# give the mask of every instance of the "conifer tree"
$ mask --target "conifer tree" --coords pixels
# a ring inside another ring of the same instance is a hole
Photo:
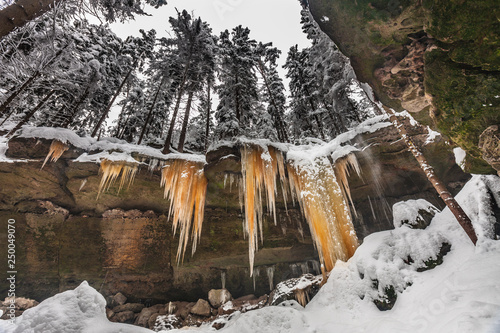
[[[239,135],[247,134],[247,131],[251,129],[254,116],[253,111],[255,106],[258,101],[258,94],[257,77],[255,73],[256,60],[255,51],[257,43],[249,37],[250,30],[241,26],[236,26],[230,35],[228,30],[221,33],[219,45],[220,45],[221,61],[219,72],[219,78],[220,84],[217,88],[219,99],[216,115],[217,122],[216,135],[218,139],[230,139]]]

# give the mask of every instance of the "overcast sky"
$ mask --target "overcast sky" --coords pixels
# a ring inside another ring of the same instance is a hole
[[[184,9],[194,13],[195,18],[199,16],[211,26],[214,33],[218,35],[222,31],[226,29],[230,30],[239,24],[249,27],[251,31],[251,38],[265,43],[270,41],[283,52],[280,63],[283,65],[288,49],[297,43],[301,48],[306,47],[310,44],[301,30],[300,21],[300,13],[301,7],[298,0],[167,0],[169,4],[158,9],[151,8],[146,10],[153,16],[145,17],[136,17],[135,21],[130,21],[123,24],[117,23],[111,25],[112,29],[122,38],[132,35],[139,36],[139,29],[149,30],[155,28],[159,37],[168,36],[169,24],[167,19],[171,16],[176,16],[176,7],[180,12]]]

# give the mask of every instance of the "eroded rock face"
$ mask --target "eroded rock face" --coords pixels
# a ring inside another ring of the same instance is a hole
[[[158,171],[152,173],[145,168],[139,170],[131,189],[118,192],[116,187],[112,187],[97,200],[97,190],[100,179],[98,165],[91,163],[77,163],[63,156],[57,163],[49,163],[40,171],[43,158],[27,163],[0,163],[0,203],[0,219],[16,218],[16,238],[24,245],[17,254],[20,263],[18,293],[40,301],[58,292],[76,287],[85,279],[105,295],[116,295],[119,291],[132,303],[153,304],[179,300],[194,301],[206,297],[209,290],[222,287],[224,278],[226,287],[235,298],[253,293],[258,296],[268,294],[272,286],[285,279],[297,277],[304,273],[321,274],[307,224],[296,205],[288,201],[286,211],[282,196],[278,193],[276,203],[278,224],[274,225],[272,219],[264,219],[264,242],[255,256],[255,282],[248,271],[248,244],[243,235],[242,222],[237,183],[230,184],[229,175],[237,178],[241,172],[239,147],[224,147],[209,154],[205,171],[208,181],[205,215],[201,238],[194,256],[186,255],[184,263],[178,265],[175,258],[178,244],[178,235],[173,235],[168,215],[168,202],[164,199]],[[436,194],[393,127],[386,127],[374,133],[361,135],[352,142],[368,142],[370,147],[356,153],[362,169],[362,178],[352,173],[349,179],[355,209],[354,224],[360,240],[372,232],[393,228],[391,206],[399,200],[424,198],[438,207],[442,206]],[[454,158],[442,138],[426,145],[427,133],[424,127],[413,127],[408,130],[423,150],[438,174],[455,193],[468,178],[454,162]],[[21,158],[32,158],[14,148],[23,146],[24,151],[32,151],[24,145],[36,145],[36,140],[19,139],[23,144],[16,144],[16,138],[7,154]],[[5,230],[0,230],[0,246],[5,245]],[[0,281],[0,293],[7,287],[4,281]],[[270,270],[274,272],[271,286],[268,274]],[[67,152],[72,157],[73,152],[71,147]]]
[[[479,149],[481,150],[483,159],[491,165],[497,172],[500,176],[500,134],[498,125],[494,125],[489,127],[480,135],[479,140]]]
[[[494,167],[495,160],[485,160],[478,146],[479,137],[486,128],[500,123],[500,101],[498,92],[500,84],[500,56],[498,49],[500,27],[496,13],[498,5],[494,0],[460,1],[430,1],[308,0],[310,10],[323,31],[334,41],[342,52],[349,58],[359,80],[370,84],[378,100],[396,110],[407,110],[414,113],[415,118],[427,125],[436,127],[468,153],[466,167],[468,172],[482,174],[495,172],[485,161]]]

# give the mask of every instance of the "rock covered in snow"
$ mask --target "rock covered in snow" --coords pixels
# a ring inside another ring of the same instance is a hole
[[[441,212],[436,207],[427,201],[423,199],[419,199],[417,200],[410,200],[399,202],[393,205],[393,219],[394,227],[397,228],[401,227],[402,225],[406,225],[411,228],[418,229],[425,229],[430,223],[435,214]]]
[[[286,280],[279,283],[269,296],[268,304],[273,305],[277,305],[285,301],[292,300],[297,300],[304,307],[309,301],[318,291],[320,287],[322,279],[322,276],[315,276],[311,274],[305,274],[300,277]]]
[[[226,289],[213,289],[209,291],[208,295],[208,299],[213,308],[219,308],[220,306],[233,299],[231,293]]]
[[[25,311],[20,317],[16,318],[13,325],[8,321],[0,320],[0,332],[9,333],[37,333],[41,332],[52,333],[107,333],[111,332],[132,333],[151,332],[141,328],[123,324],[112,323],[107,320],[105,307],[106,303],[104,297],[91,287],[84,281],[76,289],[63,292],[45,300],[38,305]]]

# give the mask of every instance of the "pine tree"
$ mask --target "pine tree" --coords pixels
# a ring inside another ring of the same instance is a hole
[[[292,102],[292,113],[295,114],[291,117],[298,122],[292,122],[293,132],[297,134],[303,132],[310,136],[310,135],[324,139],[325,135],[323,131],[323,124],[318,112],[320,109],[320,101],[317,92],[319,89],[316,79],[308,69],[309,65],[309,48],[299,51],[297,45],[290,48],[284,67],[287,71],[286,77],[290,79],[289,85]]]
[[[176,99],[163,149],[163,153],[169,153],[177,120],[177,116],[183,96],[187,92],[189,96],[193,96],[194,92],[201,87],[202,75],[207,66],[203,64],[213,62],[213,54],[215,47],[215,40],[211,34],[211,30],[207,23],[202,21],[201,18],[194,19],[185,10],[179,14],[177,18],[170,18],[169,20],[175,35],[174,41],[176,48],[176,62],[180,68],[180,74],[179,84],[177,88]],[[181,141],[185,138],[185,133],[189,118],[190,108],[187,108],[184,116],[185,120],[181,130]],[[179,142],[181,150],[184,143],[185,142]]]
[[[230,139],[240,135],[244,135],[251,131],[254,116],[253,111],[258,100],[258,92],[257,77],[255,73],[256,59],[255,50],[257,45],[256,41],[249,38],[250,30],[241,26],[235,27],[230,35],[228,30],[221,33],[219,45],[220,45],[221,61],[219,72],[219,78],[220,84],[217,88],[220,103],[217,108],[216,116],[217,122],[216,135],[218,139]]]
[[[286,98],[284,92],[285,89],[282,80],[279,76],[277,70],[277,60],[281,52],[276,48],[272,47],[271,43],[265,44],[259,43],[257,50],[257,69],[261,76],[263,81],[263,100],[268,105],[267,110],[273,121],[278,140],[281,142],[288,142],[289,140],[286,126],[284,122],[284,118],[286,105]]]

